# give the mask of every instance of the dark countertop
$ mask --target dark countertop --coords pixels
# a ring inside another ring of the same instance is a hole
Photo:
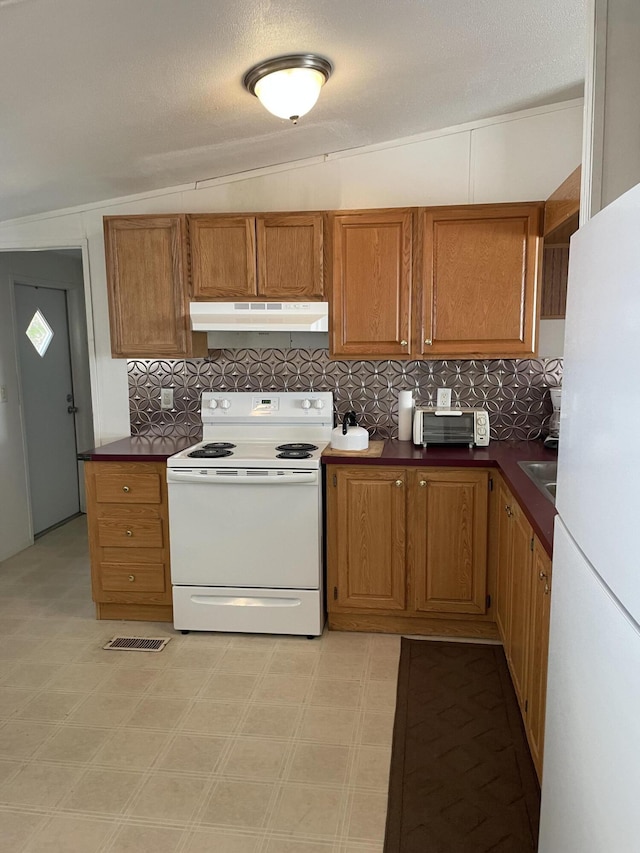
[[[167,458],[199,441],[198,437],[150,435],[146,436],[130,436],[78,454],[78,459],[85,461],[159,462],[164,462]]]
[[[550,556],[552,551],[554,517],[556,513],[554,505],[543,495],[519,466],[518,461],[552,461],[557,459],[557,452],[545,449],[541,441],[495,441],[485,448],[449,447],[431,447],[427,451],[409,441],[387,440],[380,457],[364,457],[331,455],[322,458],[323,464],[404,466],[496,467],[501,473],[507,485],[519,502],[541,543]],[[85,461],[164,462],[168,457],[197,442],[199,437],[153,435],[149,436],[131,436],[79,454],[78,458]]]
[[[545,448],[541,441],[495,441],[485,448],[451,447],[431,447],[426,450],[408,441],[388,440],[385,444],[382,455],[378,457],[365,457],[330,455],[322,458],[323,464],[328,465],[338,464],[345,465],[422,466],[495,467],[500,471],[507,485],[519,502],[541,543],[551,557],[552,551],[554,518],[557,513],[552,502],[543,495],[519,466],[519,461],[557,461],[557,452]]]

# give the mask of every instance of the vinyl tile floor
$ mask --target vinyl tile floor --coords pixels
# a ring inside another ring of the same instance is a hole
[[[317,640],[277,636],[201,633],[182,635],[165,623],[96,621],[91,595],[85,518],[80,517],[46,535],[23,552],[0,564],[0,850],[12,853],[334,853],[381,853],[383,843],[400,637],[385,635],[327,632]],[[172,637],[162,653],[106,651],[100,647],[114,635]]]

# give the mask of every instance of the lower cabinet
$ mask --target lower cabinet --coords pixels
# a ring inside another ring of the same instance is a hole
[[[487,610],[487,534],[489,471],[477,469],[415,468],[335,465],[327,469],[328,610],[330,627],[338,628],[426,633],[496,637],[495,625]]]
[[[170,573],[166,475],[165,463],[143,462],[85,462],[87,512],[92,580],[92,593],[98,619],[118,619],[172,621],[172,597]]]
[[[495,536],[494,548],[496,579],[496,619],[522,715],[531,752],[538,776],[542,779],[542,768],[551,583],[551,561],[537,538],[518,503],[502,481],[498,479],[492,511],[492,526]]]

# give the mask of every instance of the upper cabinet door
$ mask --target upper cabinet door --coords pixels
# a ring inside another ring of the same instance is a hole
[[[411,209],[400,208],[380,211],[366,210],[355,213],[334,213],[330,215],[332,310],[331,354],[337,357],[354,358],[406,356],[410,354],[412,243],[413,215]]]
[[[114,357],[181,357],[206,353],[206,335],[191,335],[188,311],[185,252],[186,238],[184,217],[179,215],[108,217],[104,218],[105,248],[111,331],[112,353]]]
[[[421,342],[420,353],[427,357],[521,357],[535,354],[537,322],[539,312],[538,293],[543,203],[483,205],[423,209],[419,211],[419,237],[422,242],[421,282],[422,286],[422,327],[418,332]]]
[[[267,298],[284,299],[320,299],[323,293],[323,218],[321,213],[306,214],[269,214],[256,216],[258,277],[258,294]]]
[[[257,295],[255,249],[255,216],[244,216],[189,215],[188,221],[191,255],[191,271],[192,295],[195,300],[249,298]]]

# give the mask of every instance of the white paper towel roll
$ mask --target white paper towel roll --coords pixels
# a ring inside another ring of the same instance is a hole
[[[412,433],[413,408],[414,404],[412,391],[400,391],[398,395],[398,436],[399,440],[407,441],[411,439]]]

